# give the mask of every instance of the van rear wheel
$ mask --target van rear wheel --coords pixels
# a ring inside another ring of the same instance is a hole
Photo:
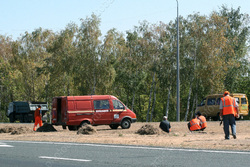
[[[70,131],[74,131],[78,129],[77,128],[76,126],[68,126],[68,128]]]
[[[109,125],[111,129],[116,129],[120,126],[116,124],[112,124],[110,125]]]
[[[130,120],[128,119],[124,119],[121,123],[121,125],[122,129],[126,129],[130,128],[131,124]]]

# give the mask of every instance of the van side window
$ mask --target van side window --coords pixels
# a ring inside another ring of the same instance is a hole
[[[241,104],[247,104],[247,102],[246,98],[241,98]]]
[[[215,104],[216,100],[215,98],[208,98],[207,105],[215,105],[216,103]]]
[[[116,100],[112,100],[114,108],[115,109],[124,109],[125,107],[124,106],[120,101]]]
[[[94,100],[94,107],[95,111],[97,109],[109,109],[110,108],[109,103],[109,101],[107,100]]]

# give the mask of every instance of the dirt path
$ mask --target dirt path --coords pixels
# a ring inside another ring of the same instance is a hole
[[[120,127],[116,130],[112,130],[107,126],[100,126],[94,127],[98,132],[91,135],[78,135],[76,131],[63,130],[61,126],[54,126],[57,131],[55,132],[32,132],[33,124],[0,124],[0,129],[11,127],[12,128],[23,128],[22,133],[11,134],[11,132],[7,133],[0,133],[0,140],[17,140],[40,141],[74,142],[85,143],[94,143],[115,144],[136,145],[159,146],[168,147],[187,148],[210,149],[240,150],[250,151],[250,121],[237,121],[237,139],[224,140],[223,126],[219,126],[219,122],[208,122],[208,128],[203,132],[198,132],[190,133],[187,127],[187,122],[171,122],[172,132],[168,134],[160,130],[158,126],[160,122],[148,123],[158,129],[160,133],[153,135],[142,135],[136,134],[137,130],[147,123],[133,123],[130,129],[121,129]]]

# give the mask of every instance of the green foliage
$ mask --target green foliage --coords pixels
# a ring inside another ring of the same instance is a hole
[[[102,38],[100,28],[100,19],[94,14],[82,20],[79,26],[73,23],[69,24],[61,31],[57,33],[39,28],[30,33],[26,32],[22,37],[15,41],[8,37],[0,36],[0,84],[1,120],[6,121],[5,113],[9,102],[14,100],[33,101],[44,101],[51,102],[52,98],[56,96],[102,94],[111,94],[116,96],[137,114],[138,121],[145,121],[150,118],[154,121],[160,121],[167,111],[167,104],[169,104],[168,113],[169,120],[176,120],[176,49],[177,45],[176,36],[176,22],[152,24],[145,21],[136,26],[131,31],[127,31],[125,35],[111,28]],[[181,89],[181,119],[184,119],[188,103],[190,108],[189,116],[193,106],[196,106],[196,96],[199,103],[201,98],[210,93],[219,93],[227,89],[232,92],[246,93],[250,98],[249,79],[250,70],[248,50],[249,34],[248,15],[241,14],[239,8],[230,10],[223,6],[218,13],[214,12],[207,16],[196,14],[191,15],[186,18],[180,17],[180,61],[181,67],[180,71]],[[189,97],[190,86],[192,91]],[[169,89],[171,94],[168,100]]]

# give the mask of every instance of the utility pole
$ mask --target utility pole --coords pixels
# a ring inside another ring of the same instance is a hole
[[[177,4],[177,104],[176,111],[177,109],[176,113],[177,111],[176,116],[176,121],[179,122],[180,120],[180,78],[179,67],[180,69],[179,65],[180,67],[179,62],[180,62],[179,59],[179,9],[178,0],[176,0]]]

